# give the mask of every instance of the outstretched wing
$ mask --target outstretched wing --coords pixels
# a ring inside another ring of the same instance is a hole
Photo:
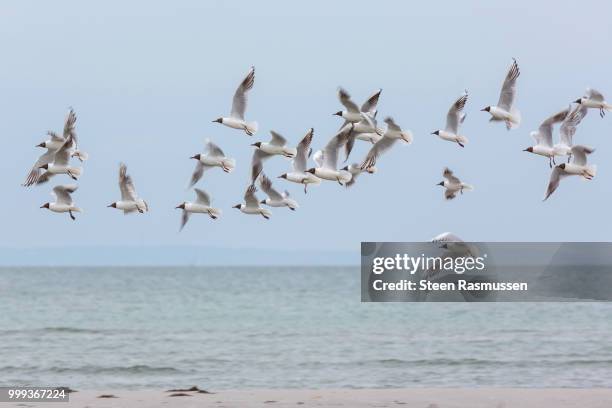
[[[510,112],[515,99],[516,93],[516,79],[520,76],[520,72],[519,67],[517,61],[513,58],[513,62],[508,71],[504,81],[502,87],[499,99],[497,106],[505,111]]]
[[[567,116],[569,112],[569,107],[551,116],[542,122],[538,130],[538,136],[536,139],[538,144],[550,147],[552,147],[553,143],[553,126],[557,123],[563,121]]]
[[[588,146],[580,145],[574,145],[571,150],[573,158],[573,163],[580,166],[583,166],[587,164],[587,156],[596,150]]]
[[[395,143],[397,139],[386,136],[384,136],[376,142],[370,149],[360,167],[362,171],[363,170],[374,166],[379,156],[383,153],[391,148]]]
[[[361,107],[361,112],[372,114],[376,113],[377,105],[382,89],[379,89],[365,101]]]
[[[79,187],[76,185],[59,185],[53,188],[53,193],[55,194],[58,204],[72,205],[73,201],[70,194],[75,192]]]
[[[313,128],[311,128],[298,145],[296,149],[297,150],[296,155],[293,160],[293,167],[296,172],[302,172],[306,171],[307,167],[307,160],[311,150],[310,146],[312,142],[313,138],[314,132]]]
[[[465,106],[468,99],[468,95],[467,91],[457,99],[450,108],[447,114],[446,125],[446,131],[456,135],[458,132],[459,125],[462,120],[463,114],[462,112]]]
[[[272,138],[270,142],[268,142],[272,145],[277,146],[285,146],[287,142],[285,138],[281,135],[278,133],[274,131],[270,131]]]
[[[233,118],[244,120],[245,113],[248,99],[248,91],[251,90],[254,84],[255,76],[255,70],[254,66],[252,66],[246,76],[236,90],[233,98],[231,116]]]
[[[264,174],[262,174],[260,180],[260,186],[263,191],[273,200],[276,201],[280,201],[284,198],[283,197],[279,192],[272,187],[272,183],[270,179]]]
[[[210,206],[210,197],[206,191],[196,188],[194,190],[196,194],[196,203],[201,204],[206,206]]]
[[[360,111],[357,105],[352,101],[350,96],[347,91],[340,87],[338,90],[338,97],[342,105],[346,108],[348,112],[355,113],[359,113]]]
[[[216,157],[225,157],[225,155],[221,148],[217,146],[217,145],[210,141],[206,141],[206,149],[209,156]]]
[[[450,182],[448,183],[456,184],[460,184],[461,182],[453,173],[449,168],[445,167],[444,171],[443,172],[443,177],[447,179]]]
[[[66,118],[64,126],[63,135],[64,139],[68,139],[70,136],[74,141],[76,147],[78,143],[75,127],[77,118],[76,114],[72,108],[70,108],[69,112]]]
[[[136,193],[134,185],[131,176],[127,174],[127,167],[124,163],[120,163],[119,174],[119,186],[121,193],[121,197],[122,201],[136,201],[138,197]]]
[[[593,101],[602,102],[604,101],[604,97],[603,94],[596,90],[592,88],[587,88],[586,93],[587,98],[593,100]]]
[[[552,170],[547,189],[545,196],[543,201],[545,201],[555,192],[559,185],[561,179],[567,175],[564,170],[557,166]]]
[[[566,117],[560,127],[560,139],[562,143],[568,146],[572,146],[573,142],[573,136],[575,135],[577,126],[579,125],[588,112],[588,108],[579,103]]]
[[[182,213],[180,229],[181,232],[183,228],[184,228],[190,217],[191,213],[187,211],[183,210]]]
[[[271,156],[271,154],[265,152],[257,148],[253,153],[252,159],[251,172],[251,183],[255,183],[257,178],[263,169],[263,161]]]
[[[337,133],[328,143],[325,147],[323,151],[323,167],[328,169],[337,170],[338,155],[340,147],[347,143],[350,134],[350,130],[345,128]]]
[[[257,190],[254,184],[251,184],[247,189],[244,196],[245,203],[247,207],[259,207],[259,202],[256,197],[255,193]]]

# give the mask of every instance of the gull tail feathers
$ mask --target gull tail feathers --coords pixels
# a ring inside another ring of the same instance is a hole
[[[597,166],[595,165],[589,165],[591,166],[587,166],[583,173],[583,179],[589,180],[595,177],[597,172]]]
[[[462,186],[462,190],[465,191],[472,191],[474,190],[474,186],[469,184],[463,184]]]
[[[413,135],[411,131],[405,130],[407,131],[402,131],[403,139],[409,144],[411,144],[413,141]]]
[[[256,122],[248,122],[245,127],[245,131],[248,135],[253,136],[258,130],[258,123]]]
[[[522,119],[520,111],[517,109],[512,109],[511,114],[510,112],[510,117],[506,122],[506,126],[508,130],[515,129],[519,127],[521,123]]]
[[[226,170],[228,173],[235,169],[236,163],[235,159],[231,159],[227,158],[229,159],[223,159],[222,163],[224,170]]]
[[[467,144],[469,142],[468,138],[464,136],[458,135],[457,138],[457,142],[463,145]]]
[[[81,167],[69,167],[68,169],[71,174],[78,178],[79,177],[81,176],[83,172],[83,168]]]
[[[216,219],[220,217],[222,213],[223,212],[219,209],[215,208],[209,208],[208,211],[209,216],[213,219]]]
[[[89,156],[87,152],[77,150],[73,152],[71,156],[72,157],[76,158],[82,162],[88,160]]]

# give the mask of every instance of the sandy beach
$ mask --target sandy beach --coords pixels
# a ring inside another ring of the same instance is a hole
[[[444,389],[417,388],[413,389],[366,389],[354,390],[350,389],[300,390],[230,390],[207,393],[180,391],[175,392],[153,391],[83,391],[71,393],[69,407],[103,408],[120,407],[254,407],[293,407],[297,405],[307,407],[399,407],[404,406],[412,408],[529,408],[609,408],[612,404],[612,389],[513,389],[491,388],[469,389]],[[15,403],[8,406],[24,407],[48,406],[48,404],[24,403]]]

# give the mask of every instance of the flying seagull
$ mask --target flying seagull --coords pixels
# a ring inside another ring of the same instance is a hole
[[[587,156],[593,153],[594,149],[590,147],[582,145],[576,145],[572,147],[571,152],[573,158],[571,163],[562,163],[554,167],[551,173],[545,196],[543,201],[546,201],[555,191],[558,187],[562,179],[568,176],[577,175],[582,177],[587,180],[591,180],[596,174],[596,165],[587,165]]]
[[[245,114],[248,98],[248,92],[253,88],[255,77],[255,68],[252,66],[246,76],[238,87],[234,95],[232,103],[232,109],[229,117],[220,117],[212,122],[220,123],[231,128],[244,130],[247,135],[252,136],[257,132],[258,126],[257,122],[247,122],[245,119]]]
[[[48,202],[42,205],[40,208],[45,208],[57,213],[65,213],[67,212],[72,220],[76,219],[73,212],[83,212],[80,208],[75,206],[72,199],[71,194],[75,192],[79,187],[75,185],[59,185],[53,188],[53,193],[56,197],[56,201],[52,203]]]
[[[268,210],[260,206],[260,203],[255,194],[257,190],[254,184],[251,184],[247,189],[244,196],[245,204],[238,204],[232,207],[237,209],[246,214],[255,215],[260,215],[267,219],[271,218],[271,212]]]
[[[55,175],[66,174],[74,180],[77,180],[82,173],[83,169],[79,167],[70,166],[69,164],[70,158],[74,148],[75,142],[70,134],[64,143],[53,155],[53,160],[42,165],[38,168],[46,171],[38,177],[35,184],[42,184],[46,182]]]
[[[221,210],[211,207],[211,203],[210,196],[203,190],[195,188],[196,198],[196,202],[184,202],[175,207],[178,209],[183,209],[182,214],[180,230],[182,230],[188,221],[192,213],[208,214],[213,219],[219,218],[221,214]]]
[[[553,128],[555,124],[565,120],[570,111],[569,107],[549,117],[541,123],[537,131],[532,131],[531,135],[537,143],[523,150],[524,151],[549,158],[549,167],[552,168],[553,164],[555,164],[554,156],[556,155],[556,151],[553,145]]]
[[[412,143],[413,138],[411,132],[402,130],[391,117],[387,117],[385,121],[387,128],[382,138],[372,146],[362,164],[361,165],[362,170],[375,166],[377,160],[380,155],[390,149],[394,145],[397,140],[402,140],[408,144]]]
[[[577,126],[579,125],[586,115],[588,111],[588,107],[578,104],[570,112],[563,121],[560,127],[560,141],[554,147],[556,157],[557,156],[568,156],[568,164],[571,158],[571,149],[573,145],[573,137],[575,134]]]
[[[260,204],[265,204],[272,207],[287,207],[294,212],[299,206],[297,202],[291,198],[289,193],[287,191],[280,193],[275,189],[273,188],[271,180],[263,173],[260,178],[260,185],[261,189],[265,192],[268,198],[261,201]]]
[[[514,105],[516,94],[516,81],[520,74],[519,66],[514,58],[513,62],[508,71],[501,89],[499,100],[496,106],[488,106],[480,110],[488,112],[491,114],[490,121],[504,121],[508,130],[516,128],[521,124],[521,115]]]
[[[293,171],[283,174],[279,177],[291,182],[305,185],[304,186],[304,193],[306,193],[308,184],[320,184],[321,180],[313,174],[307,172],[307,162],[312,150],[310,146],[313,140],[314,130],[311,128],[297,146],[296,150],[296,154],[293,160]]]
[[[136,211],[143,213],[149,210],[148,204],[143,199],[139,198],[136,192],[133,181],[130,175],[127,174],[127,166],[121,162],[119,170],[119,182],[118,182],[121,193],[121,200],[112,203],[107,207],[115,208],[121,210],[126,214],[132,213]]]
[[[447,113],[446,126],[444,130],[437,130],[431,133],[440,137],[441,139],[457,143],[459,146],[464,147],[468,140],[465,136],[459,135],[459,127],[464,122],[466,115],[463,111],[468,99],[467,89],[464,94],[459,97],[452,105]]]
[[[600,92],[596,90],[591,88],[587,88],[585,95],[582,97],[577,99],[575,102],[589,108],[599,109],[600,113],[600,117],[604,118],[606,111],[612,110],[612,104],[608,104],[605,100],[604,96]]]
[[[335,181],[342,185],[344,185],[350,181],[352,177],[351,173],[344,170],[338,170],[338,156],[340,147],[346,144],[350,135],[350,131],[348,128],[344,128],[337,133],[336,133],[328,143],[323,150],[319,150],[314,154],[313,159],[318,166],[306,170],[310,173],[321,179]]]
[[[205,171],[214,167],[218,167],[222,168],[224,172],[229,173],[235,168],[235,160],[227,157],[221,149],[215,144],[210,141],[207,141],[205,147],[206,154],[196,154],[190,158],[197,160],[196,166],[193,172],[189,186],[190,187],[194,186],[202,177]]]
[[[443,177],[446,179],[437,184],[445,188],[445,198],[448,200],[454,199],[459,191],[462,195],[464,191],[469,191],[474,190],[472,186],[463,182],[457,177],[453,173],[449,168],[445,168],[443,172]]]

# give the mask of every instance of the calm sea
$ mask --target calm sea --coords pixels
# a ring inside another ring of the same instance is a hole
[[[0,268],[0,385],[66,385],[76,389],[160,389],[196,385],[207,389],[240,388],[401,387],[426,386],[581,387],[612,387],[612,304],[597,303],[415,304],[388,304],[360,303],[359,268],[262,268]]]

